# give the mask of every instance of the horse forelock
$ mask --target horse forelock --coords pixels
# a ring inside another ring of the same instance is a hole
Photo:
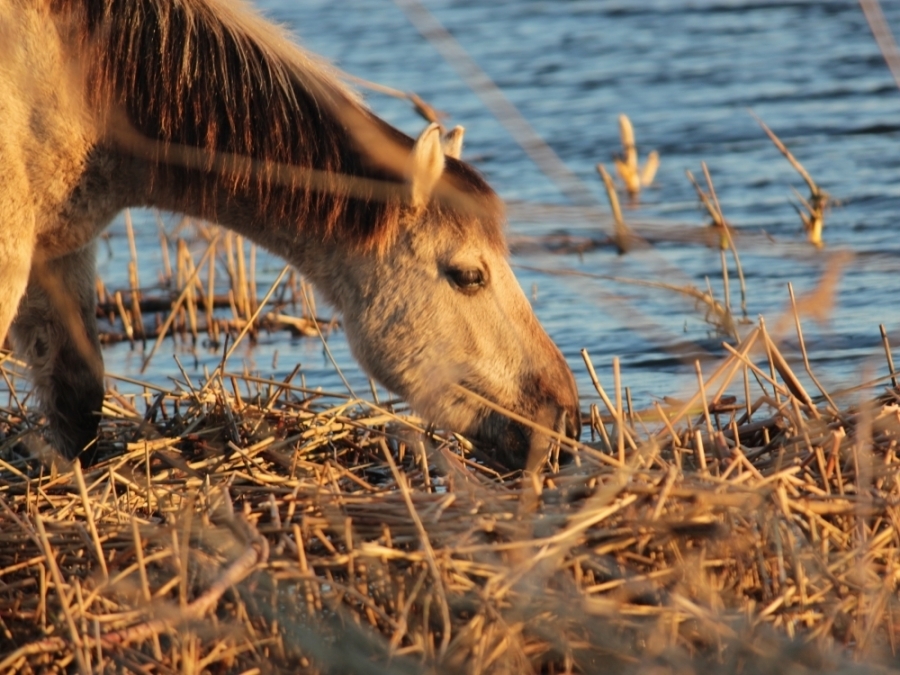
[[[159,172],[174,171],[183,183],[184,201],[214,202],[212,191],[226,189],[235,195],[256,192],[254,200],[266,214],[287,218],[314,236],[333,238],[348,246],[384,250],[409,220],[404,165],[413,141],[369,112],[329,65],[292,44],[285,33],[236,0],[51,0],[54,10],[70,14],[79,26],[80,47],[89,69],[89,95],[100,109],[121,108],[134,132],[150,144],[156,144]],[[503,209],[500,200],[474,168],[450,158],[429,208],[435,211],[433,220],[460,233],[484,236],[494,246],[503,246]]]
[[[461,237],[471,234],[481,235],[489,246],[504,253],[507,251],[504,228],[505,218],[505,208],[503,202],[487,183],[477,170],[465,162],[447,156],[444,178],[438,189],[438,199],[434,200],[441,211],[437,220],[445,220],[451,223]],[[441,185],[449,185],[451,189],[450,195],[442,197]]]

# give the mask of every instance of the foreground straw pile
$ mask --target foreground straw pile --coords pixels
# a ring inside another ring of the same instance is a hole
[[[766,334],[757,328],[701,383],[694,398],[640,417],[611,401],[609,411],[592,410],[595,441],[575,451],[575,462],[535,476],[501,475],[471,456],[456,438],[422,432],[416,420],[374,404],[319,396],[292,385],[224,374],[210,383],[167,393],[147,387],[145,397],[109,396],[102,429],[101,454],[110,458],[93,469],[57,468],[22,458],[24,447],[41,448],[16,395],[0,417],[0,672],[254,673],[258,672],[647,673],[865,671],[890,662],[895,640],[896,584],[900,570],[897,451],[900,410],[892,392],[872,405],[842,409],[812,400]],[[733,405],[723,392],[753,383],[747,404]],[[14,389],[21,369],[9,358],[2,371]]]

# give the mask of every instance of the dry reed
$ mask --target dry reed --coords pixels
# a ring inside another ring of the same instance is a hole
[[[583,356],[606,411],[591,407],[589,441],[561,451],[560,470],[509,474],[490,460],[490,448],[477,449],[454,435],[426,430],[417,418],[377,403],[306,389],[292,382],[240,375],[224,366],[203,383],[184,382],[172,392],[147,383],[132,395],[110,392],[103,410],[98,465],[85,472],[52,462],[22,386],[23,366],[9,356],[0,365],[9,393],[0,420],[0,672],[311,672],[503,673],[882,672],[893,662],[900,556],[898,455],[900,394],[892,387],[875,400],[822,390],[809,367],[795,309],[804,365],[820,392],[809,394],[763,323],[746,333],[713,370],[697,368],[697,391],[691,398],[635,411],[616,367],[612,392],[605,392],[586,351]],[[168,315],[156,321],[186,336],[204,328],[203,307],[234,308],[226,321],[208,309],[204,320],[223,334],[253,331],[287,299],[290,283],[272,285],[273,303],[257,302],[241,245],[219,246],[211,234],[207,255],[225,255],[232,285],[226,297],[212,297],[186,247],[176,257],[175,284],[164,292],[137,289],[101,309],[128,314],[141,307],[145,327],[151,323],[151,301],[169,298]]]
[[[884,672],[894,665],[896,585],[900,575],[899,401],[896,382],[877,399],[825,391],[809,367],[795,302],[794,317],[806,372],[820,392],[811,396],[763,323],[740,336],[728,303],[693,288],[637,281],[674,290],[700,303],[723,333],[739,338],[711,373],[697,365],[697,391],[690,398],[635,411],[616,362],[612,396],[605,391],[586,351],[584,361],[606,411],[590,406],[588,442],[558,448],[565,463],[532,474],[506,473],[489,455],[454,435],[428,429],[415,417],[379,403],[303,388],[288,378],[273,381],[227,371],[226,359],[209,379],[170,390],[132,380],[140,394],[110,392],[104,405],[97,465],[86,472],[57,462],[39,436],[41,423],[23,389],[23,364],[0,354],[0,370],[8,395],[0,417],[0,672],[283,673],[717,673]],[[200,230],[208,245],[199,258],[180,242],[171,269],[168,236],[162,231],[164,269],[160,286],[140,288],[134,240],[127,290],[98,289],[105,341],[178,338],[196,345],[201,333],[227,354],[243,336],[283,328],[318,337],[331,322],[319,320],[308,288],[294,275],[268,289],[271,302],[257,300],[253,253],[232,237]],[[562,190],[594,217],[593,197],[475,66],[463,72],[494,111],[513,123],[514,136]],[[442,50],[464,63],[459,47],[417,0],[397,0],[422,30],[438,36]],[[707,172],[708,193],[697,190],[739,268],[735,249]],[[413,95],[404,95],[432,122],[439,115]],[[619,213],[613,243],[632,237]],[[216,260],[227,271],[227,292],[215,280]],[[291,318],[283,309],[301,304],[304,318]]]

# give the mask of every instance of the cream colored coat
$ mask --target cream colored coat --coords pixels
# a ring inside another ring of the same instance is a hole
[[[216,221],[284,257],[312,280],[341,312],[352,351],[369,373],[431,420],[487,442],[502,462],[520,466],[540,462],[553,431],[577,436],[580,426],[576,385],[563,357],[538,323],[507,262],[500,201],[473,168],[441,152],[439,128],[430,126],[415,143],[367,111],[329,68],[291,44],[280,31],[237,3],[211,0],[0,0],[0,344],[9,330],[17,351],[29,361],[53,442],[66,455],[90,462],[104,388],[95,317],[93,240],[123,207],[150,206]],[[538,425],[513,420],[466,392],[472,392]]]

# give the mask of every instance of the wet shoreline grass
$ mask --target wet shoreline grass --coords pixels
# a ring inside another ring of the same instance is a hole
[[[898,456],[900,394],[885,377],[882,396],[808,390],[762,324],[748,331],[712,371],[698,370],[696,393],[675,402],[663,398],[647,411],[631,410],[622,383],[597,388],[604,406],[585,411],[585,443],[559,452],[574,461],[533,475],[508,474],[455,435],[429,429],[402,408],[296,386],[291,375],[280,382],[230,371],[227,363],[206,382],[185,380],[171,390],[148,384],[142,394],[108,394],[101,426],[100,464],[86,471],[53,463],[39,435],[40,423],[25,393],[24,368],[10,357],[1,366],[11,394],[0,414],[0,671],[165,672],[661,672],[882,672],[893,665],[900,556]]]
[[[691,228],[690,238],[720,242],[723,296],[686,285],[617,278],[613,280],[681,295],[695,303],[713,332],[727,339],[716,364],[696,364],[696,389],[671,399],[663,384],[650,408],[636,410],[615,358],[612,382],[601,383],[587,350],[581,354],[599,401],[583,411],[583,443],[562,440],[537,474],[507,473],[487,449],[425,424],[397,402],[308,388],[298,367],[279,381],[241,371],[227,360],[238,344],[265,331],[287,330],[319,340],[339,323],[319,316],[310,287],[287,267],[266,290],[256,282],[256,250],[234,235],[188,221],[160,235],[162,268],[155,287],[141,287],[134,232],[127,217],[129,287],[112,291],[97,283],[102,341],[141,343],[145,371],[166,337],[223,355],[213,371],[185,371],[169,388],[112,374],[101,423],[98,464],[87,470],[61,463],[40,435],[42,423],[29,396],[25,366],[7,354],[0,364],[7,399],[0,416],[0,672],[216,672],[587,673],[882,672],[895,666],[895,587],[900,575],[898,440],[900,436],[900,392],[891,375],[847,393],[824,391],[809,364],[799,318],[827,311],[841,265],[835,258],[815,291],[791,302],[791,311],[772,324],[748,325],[742,277],[740,318],[732,313],[727,248],[741,277],[735,246],[704,165],[707,192],[694,183],[716,227]],[[782,337],[794,327],[801,360],[782,354]],[[589,245],[621,246],[615,237]]]

